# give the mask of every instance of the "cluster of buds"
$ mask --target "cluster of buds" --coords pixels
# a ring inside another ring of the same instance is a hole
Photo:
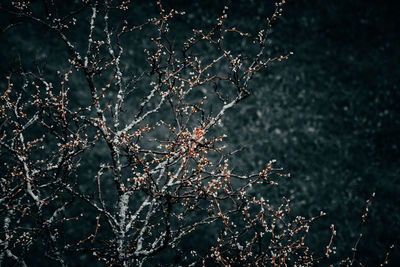
[[[44,70],[37,73],[21,71],[7,77],[7,85],[2,90],[0,101],[0,172],[0,211],[3,230],[0,236],[0,265],[25,265],[38,257],[38,264],[48,260],[64,265],[83,264],[69,257],[76,254],[79,259],[98,260],[113,266],[147,265],[164,259],[171,249],[191,251],[179,264],[260,265],[310,265],[318,261],[305,242],[310,223],[321,215],[308,219],[291,215],[289,200],[285,199],[282,205],[274,205],[260,195],[255,196],[254,191],[263,192],[263,187],[278,183],[273,180],[286,176],[273,160],[264,169],[245,175],[235,173],[228,160],[231,153],[224,146],[224,135],[220,135],[220,124],[227,113],[251,94],[251,80],[271,62],[287,59],[289,55],[270,58],[265,54],[270,23],[252,35],[231,24],[228,28],[229,9],[225,6],[210,29],[195,29],[182,41],[171,34],[170,28],[177,22],[173,19],[186,13],[163,7],[161,0],[152,5],[157,11],[153,16],[137,24],[138,17],[129,16],[136,1],[83,1],[69,5],[58,5],[57,1],[44,1],[40,4],[14,0],[0,8],[1,12],[36,23],[64,45],[70,56],[61,63],[69,63],[69,68],[55,73],[50,78]],[[185,243],[191,237],[204,237],[204,229],[219,229],[211,233],[215,237],[206,251]],[[240,53],[233,51],[226,39],[227,34],[239,43],[249,40],[254,46]],[[140,65],[132,66],[123,61],[131,55],[144,57]],[[126,38],[141,40],[145,47],[127,47]],[[282,0],[268,22],[275,21],[282,13]],[[79,20],[88,14],[86,31],[79,30]],[[333,252],[331,239],[325,256]],[[36,254],[38,244],[44,256]]]

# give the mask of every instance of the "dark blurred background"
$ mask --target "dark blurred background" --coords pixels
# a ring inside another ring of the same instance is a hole
[[[246,105],[238,106],[237,113],[225,122],[226,128],[235,129],[236,135],[231,134],[231,143],[245,144],[249,147],[241,153],[237,163],[242,168],[260,168],[263,159],[270,157],[277,159],[292,176],[289,182],[282,182],[277,193],[292,197],[298,213],[313,217],[321,209],[328,214],[319,220],[311,230],[309,241],[321,250],[329,237],[329,225],[334,224],[338,234],[335,240],[337,251],[335,260],[353,255],[351,249],[354,245],[360,232],[360,220],[371,192],[377,192],[371,206],[358,254],[360,262],[367,266],[378,266],[383,260],[390,244],[398,242],[400,235],[400,147],[400,68],[399,2],[393,1],[372,0],[364,1],[287,1],[283,17],[274,28],[271,37],[271,49],[276,52],[286,53],[293,50],[294,55],[285,62],[273,65],[260,80],[252,98],[248,99]],[[395,247],[390,261],[390,266],[400,266],[399,248]],[[237,8],[237,17],[245,16],[246,10]],[[260,5],[255,1],[251,1],[254,6]]]
[[[291,174],[291,178],[279,180],[280,186],[273,190],[258,193],[277,199],[286,196],[293,200],[293,214],[311,217],[323,211],[328,214],[314,223],[307,240],[318,254],[323,255],[330,236],[330,225],[334,223],[337,234],[334,241],[337,252],[333,257],[322,262],[321,267],[353,255],[352,249],[360,233],[360,224],[367,200],[374,191],[377,195],[373,200],[357,254],[358,261],[366,266],[377,266],[383,262],[390,245],[396,243],[390,259],[389,266],[400,266],[400,253],[397,242],[400,236],[400,115],[399,64],[400,60],[399,12],[400,4],[393,0],[288,0],[284,8],[283,16],[273,28],[268,49],[270,55],[284,55],[291,51],[295,54],[286,61],[274,63],[252,82],[253,94],[225,118],[224,127],[229,136],[227,140],[229,148],[245,148],[230,160],[236,171],[243,173],[263,169],[270,159],[276,159],[285,170]],[[18,27],[1,34],[1,86],[5,86],[5,77],[21,58],[25,68],[35,68],[39,66],[49,73],[68,68],[67,52],[60,42],[52,39],[35,26]],[[224,5],[226,1],[164,1],[166,6],[187,10],[187,15],[179,20],[179,29],[209,27]],[[244,31],[252,32],[274,8],[273,1],[231,1],[229,12],[229,23]],[[137,16],[146,16],[155,11],[147,1],[134,1],[132,11]],[[149,40],[131,39],[132,47],[139,43],[144,44]],[[7,19],[2,18],[2,30],[7,23]],[[138,56],[135,60],[140,61],[144,57]]]

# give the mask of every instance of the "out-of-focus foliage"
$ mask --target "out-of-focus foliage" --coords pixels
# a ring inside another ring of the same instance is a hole
[[[311,214],[320,208],[328,214],[311,229],[321,234],[310,236],[317,248],[326,238],[326,227],[333,222],[337,228],[338,236],[335,244],[337,248],[336,260],[350,254],[359,234],[360,218],[365,201],[372,192],[376,192],[360,246],[360,262],[369,266],[376,266],[382,262],[390,245],[398,241],[400,234],[400,138],[400,69],[397,65],[400,60],[400,38],[397,28],[400,22],[397,12],[399,5],[396,1],[288,1],[284,18],[271,35],[271,50],[275,51],[281,49],[293,51],[294,55],[286,64],[273,66],[258,83],[261,89],[255,93],[255,97],[248,100],[246,106],[238,107],[236,114],[226,121],[225,126],[241,133],[230,139],[232,144],[247,145],[248,149],[243,150],[237,162],[244,170],[249,166],[259,166],[261,157],[266,154],[279,160],[285,168],[291,172],[293,179],[284,185],[281,194],[293,197],[299,210]],[[395,247],[391,259],[391,266],[399,265],[400,251]]]

